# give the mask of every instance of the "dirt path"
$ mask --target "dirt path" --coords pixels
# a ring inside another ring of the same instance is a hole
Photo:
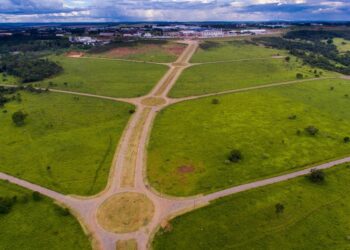
[[[31,190],[39,192],[70,208],[73,213],[92,237],[92,244],[95,249],[115,250],[117,244],[121,246],[128,242],[136,243],[139,250],[147,250],[155,232],[162,223],[178,215],[205,205],[216,199],[251,189],[287,180],[308,174],[313,168],[324,169],[343,163],[350,162],[350,157],[320,165],[315,167],[231,188],[204,196],[181,198],[166,197],[156,192],[149,187],[145,178],[146,162],[146,150],[153,122],[158,112],[163,108],[174,103],[210,96],[292,84],[319,79],[312,79],[271,84],[212,94],[176,99],[167,98],[167,95],[184,69],[192,65],[188,62],[199,46],[197,41],[183,41],[188,45],[177,61],[170,65],[169,70],[148,95],[138,98],[116,98],[90,94],[59,90],[50,90],[55,92],[85,96],[132,103],[137,106],[136,112],[131,118],[123,134],[115,154],[107,186],[101,193],[91,197],[80,197],[61,194],[5,174],[0,174],[0,179],[5,180]],[[143,204],[147,204],[150,213],[142,224],[129,224],[142,219]],[[116,221],[117,225],[110,225],[105,216],[113,216]],[[115,215],[113,209],[126,216],[122,221]],[[119,230],[127,233],[115,233],[113,229]],[[129,214],[130,210],[135,211],[134,214]],[[127,222],[124,229],[122,224]],[[130,227],[135,230],[129,232]]]

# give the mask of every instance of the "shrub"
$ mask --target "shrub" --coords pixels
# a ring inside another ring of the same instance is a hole
[[[343,143],[349,143],[350,141],[350,137],[344,137],[343,141],[345,142]]]
[[[213,100],[212,98],[212,104],[216,105],[220,103],[219,99],[214,98]]]
[[[297,80],[298,79],[303,79],[304,76],[302,75],[304,74],[298,73],[296,75]]]
[[[25,113],[21,111],[19,111],[15,112],[12,116],[12,119],[16,126],[23,126],[25,122],[25,118],[27,117],[27,113],[26,115]]]
[[[65,208],[57,206],[56,205],[55,210],[59,215],[64,216],[69,216],[71,214],[69,209],[67,208]]]
[[[130,109],[129,112],[129,114],[134,114],[135,113],[135,109]]]
[[[240,152],[241,151],[236,149],[231,151],[229,156],[228,159],[231,163],[236,163],[242,160],[243,158],[242,153]]]
[[[12,207],[16,201],[17,200],[6,197],[0,197],[0,214],[8,214],[10,211]]]
[[[276,214],[282,214],[283,213],[285,208],[283,204],[279,203],[278,202],[275,206],[275,210]]]
[[[41,201],[43,197],[42,196],[39,192],[35,191],[32,193],[32,199],[35,201]]]
[[[309,135],[314,136],[318,134],[319,130],[319,129],[313,126],[309,126],[305,128],[305,133],[306,131]]]
[[[294,120],[298,117],[295,115],[291,115],[287,118],[290,120]]]
[[[285,57],[285,61],[288,62],[290,62],[290,58],[291,60],[290,56],[286,56],[288,57]]]
[[[309,177],[310,181],[316,183],[320,183],[324,182],[325,178],[325,174],[322,170],[312,169],[308,177]]]

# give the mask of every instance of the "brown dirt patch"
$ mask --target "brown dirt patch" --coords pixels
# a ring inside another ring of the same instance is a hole
[[[182,167],[178,167],[177,172],[178,170],[178,173],[184,174],[189,173],[193,173],[195,170],[196,169],[192,166],[180,166]]]
[[[118,241],[116,246],[116,250],[137,250],[137,242],[133,239],[129,240],[122,240]]]
[[[70,51],[72,52],[69,52],[65,55],[68,57],[75,58],[79,58],[84,56],[85,54],[82,52],[74,51]]]
[[[145,226],[152,220],[154,213],[155,208],[153,204],[146,195],[138,193],[121,193],[113,196],[105,201],[99,208],[97,214],[97,219],[100,225],[106,230],[110,232],[119,233],[125,233],[134,232]]]
[[[180,56],[183,52],[185,49],[187,47],[180,44],[172,44],[170,45],[165,45],[164,48],[168,53],[176,56]]]

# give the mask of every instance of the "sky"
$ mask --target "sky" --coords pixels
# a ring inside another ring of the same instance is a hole
[[[310,21],[314,20],[331,21],[350,21],[350,0],[146,0],[30,0],[0,0],[0,22],[4,23],[9,22],[113,22],[136,21],[271,21],[275,20],[298,21]]]

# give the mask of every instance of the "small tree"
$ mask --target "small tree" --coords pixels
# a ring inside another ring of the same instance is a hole
[[[25,118],[27,117],[27,113],[26,115],[25,113],[21,111],[19,111],[15,112],[12,116],[12,119],[16,126],[23,126],[25,122]]]
[[[243,159],[242,152],[241,154],[240,150],[235,150],[237,149],[231,151],[229,156],[228,158],[231,163],[237,163]]]
[[[290,56],[286,56],[288,57],[285,57],[285,61],[288,62],[290,62],[290,58],[291,60]]]
[[[324,182],[325,178],[325,174],[322,170],[312,169],[308,177],[309,177],[310,181],[314,182],[315,183],[320,183]]]
[[[285,208],[283,204],[279,203],[278,202],[275,206],[275,211],[277,215],[282,214],[283,213]]]
[[[32,193],[32,198],[34,201],[38,201],[42,200],[42,196],[39,192],[35,191]]]
[[[219,99],[214,98],[213,100],[212,98],[212,104],[216,105],[220,103]]]
[[[298,73],[296,75],[297,80],[298,79],[303,79],[304,76],[302,75],[304,74]]]
[[[350,137],[344,137],[343,141],[345,142],[343,143],[349,143],[350,141]]]
[[[304,129],[306,133],[307,132],[309,135],[313,136],[316,136],[318,134],[319,130],[319,129],[313,126],[309,126]]]

